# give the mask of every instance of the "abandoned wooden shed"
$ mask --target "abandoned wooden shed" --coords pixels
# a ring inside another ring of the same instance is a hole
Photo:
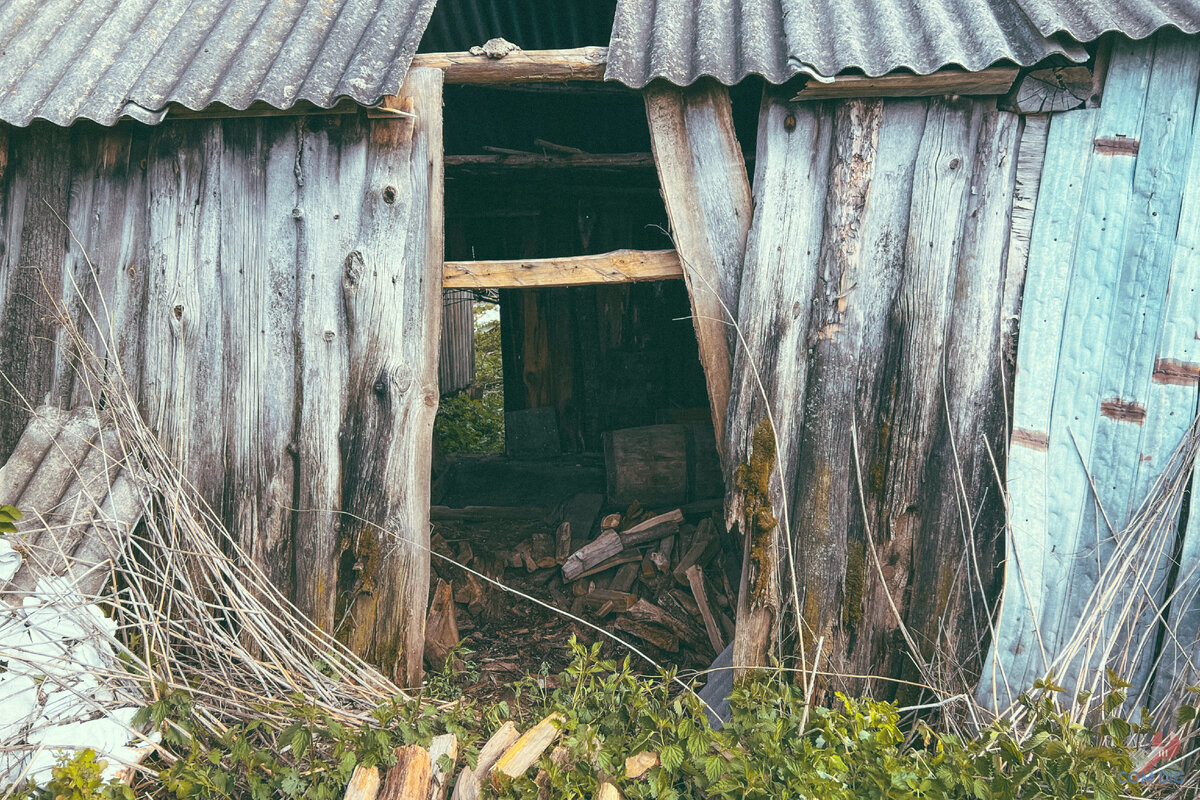
[[[106,5],[60,1],[0,6],[3,143],[0,173],[0,368],[6,379],[0,458],[8,457],[33,405],[91,403],[61,328],[63,310],[90,334],[93,349],[116,365],[189,478],[245,550],[308,616],[410,685],[420,680],[428,593],[432,431],[439,395],[471,383],[472,318],[445,291],[498,290],[511,457],[593,456],[614,431],[670,421],[708,430],[722,477],[729,563],[740,564],[733,663],[745,667],[788,656],[839,675],[880,675],[865,687],[890,697],[898,677],[971,687],[988,664],[981,700],[1002,703],[1036,676],[1075,659],[1069,622],[1086,607],[1112,547],[1089,540],[1117,541],[1197,411],[1199,147],[1195,144],[1200,8],[1188,0],[1094,4],[946,0],[915,9],[833,0],[804,11],[797,3],[646,2],[527,4],[497,0],[387,0],[334,6],[250,0],[196,7],[182,0]],[[1199,518],[1174,511],[1150,569],[1158,599],[1139,619],[1157,632],[1169,615],[1197,628],[1182,598]],[[1146,685],[1161,654],[1186,675],[1191,641],[1149,635],[1130,672]]]

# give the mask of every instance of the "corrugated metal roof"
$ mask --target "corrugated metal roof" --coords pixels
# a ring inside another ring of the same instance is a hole
[[[1166,26],[1174,26],[1186,33],[1200,32],[1200,0],[1017,0],[1040,31],[1047,37],[1063,31],[1079,41],[1091,41],[1106,32],[1116,31],[1135,39],[1141,39]]]
[[[218,102],[240,111],[259,101],[284,110],[303,100],[328,109],[345,96],[366,105],[398,91],[437,0],[92,0],[0,0],[0,120],[23,127],[39,117],[63,126],[83,117],[109,126],[125,115],[147,122],[159,122],[172,102],[197,110]]]
[[[854,70],[873,77],[904,68],[923,75],[951,65],[977,71],[1004,60],[1027,67],[1055,54],[1080,62],[1088,56],[1079,44],[1043,34],[1019,4],[1022,0],[741,0],[619,0],[606,76],[636,88],[659,76],[679,85],[687,85],[704,75],[731,85],[754,73],[778,84],[800,73],[823,77]]]

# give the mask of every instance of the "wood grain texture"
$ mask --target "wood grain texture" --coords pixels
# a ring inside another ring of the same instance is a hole
[[[917,97],[945,95],[977,96],[986,95],[1002,95],[1008,92],[1019,74],[1018,68],[995,67],[973,72],[945,70],[925,75],[897,73],[874,77],[849,75],[836,77],[829,81],[810,80],[797,94],[794,99],[804,101],[855,98]]]
[[[813,660],[822,641],[821,667],[847,674],[899,675],[914,654],[934,663],[966,663],[978,640],[956,632],[939,639],[939,621],[963,618],[968,629],[987,625],[979,584],[991,584],[991,576],[958,569],[966,542],[994,541],[1001,526],[985,441],[1001,439],[1004,410],[997,348],[1019,120],[984,100],[861,100],[797,104],[769,92],[760,115],[755,218],[748,243],[738,319],[744,339],[735,354],[733,392],[728,416],[730,521],[747,535],[733,662],[741,667],[763,664],[771,647],[799,624],[790,654]],[[754,462],[755,430],[771,419],[779,464],[767,488],[779,528],[753,528],[736,464]],[[826,687],[893,695],[895,687],[830,679]],[[897,612],[907,627],[921,631],[920,653],[908,654],[898,631]],[[977,528],[964,537],[959,516],[969,507]]]
[[[686,89],[655,83],[644,90],[652,147],[675,244],[684,270],[719,449],[723,451],[725,418],[729,401],[733,334],[729,325],[737,313],[744,250],[753,208],[743,156],[735,134],[728,91],[714,81],[703,80]]]
[[[413,57],[412,67],[426,67],[444,70],[444,83],[474,85],[575,81],[603,81],[607,60],[608,48],[593,46],[569,49],[524,51],[518,49],[499,59],[465,52],[420,53]]]
[[[674,250],[652,251],[621,250],[598,255],[507,261],[444,262],[443,286],[449,288],[519,288],[581,285],[666,280],[683,278],[683,271],[677,254]]]

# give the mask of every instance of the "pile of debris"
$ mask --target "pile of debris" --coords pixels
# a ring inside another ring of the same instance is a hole
[[[430,540],[434,558],[435,581],[426,632],[426,657],[434,669],[440,668],[462,633],[495,619],[512,607],[513,599],[490,581],[509,586],[536,587],[539,596],[552,606],[630,640],[658,662],[686,666],[705,666],[732,640],[736,577],[732,555],[740,551],[724,529],[719,500],[698,502],[664,511],[646,510],[636,502],[623,512],[600,516],[603,499],[598,495],[578,495],[554,516],[559,522],[498,550],[467,539],[450,540],[437,531]],[[589,540],[591,529],[599,531]]]

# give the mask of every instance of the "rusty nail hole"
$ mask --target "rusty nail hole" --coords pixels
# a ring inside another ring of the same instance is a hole
[[[388,185],[383,192],[383,199],[386,204],[394,204],[396,197],[396,191],[394,187]]]
[[[790,133],[795,130],[796,124],[796,120],[794,115],[788,114],[785,118],[784,123],[784,127],[786,131]]]
[[[176,319],[181,319],[183,314],[184,309],[183,305],[175,305],[173,309],[173,313]]]

